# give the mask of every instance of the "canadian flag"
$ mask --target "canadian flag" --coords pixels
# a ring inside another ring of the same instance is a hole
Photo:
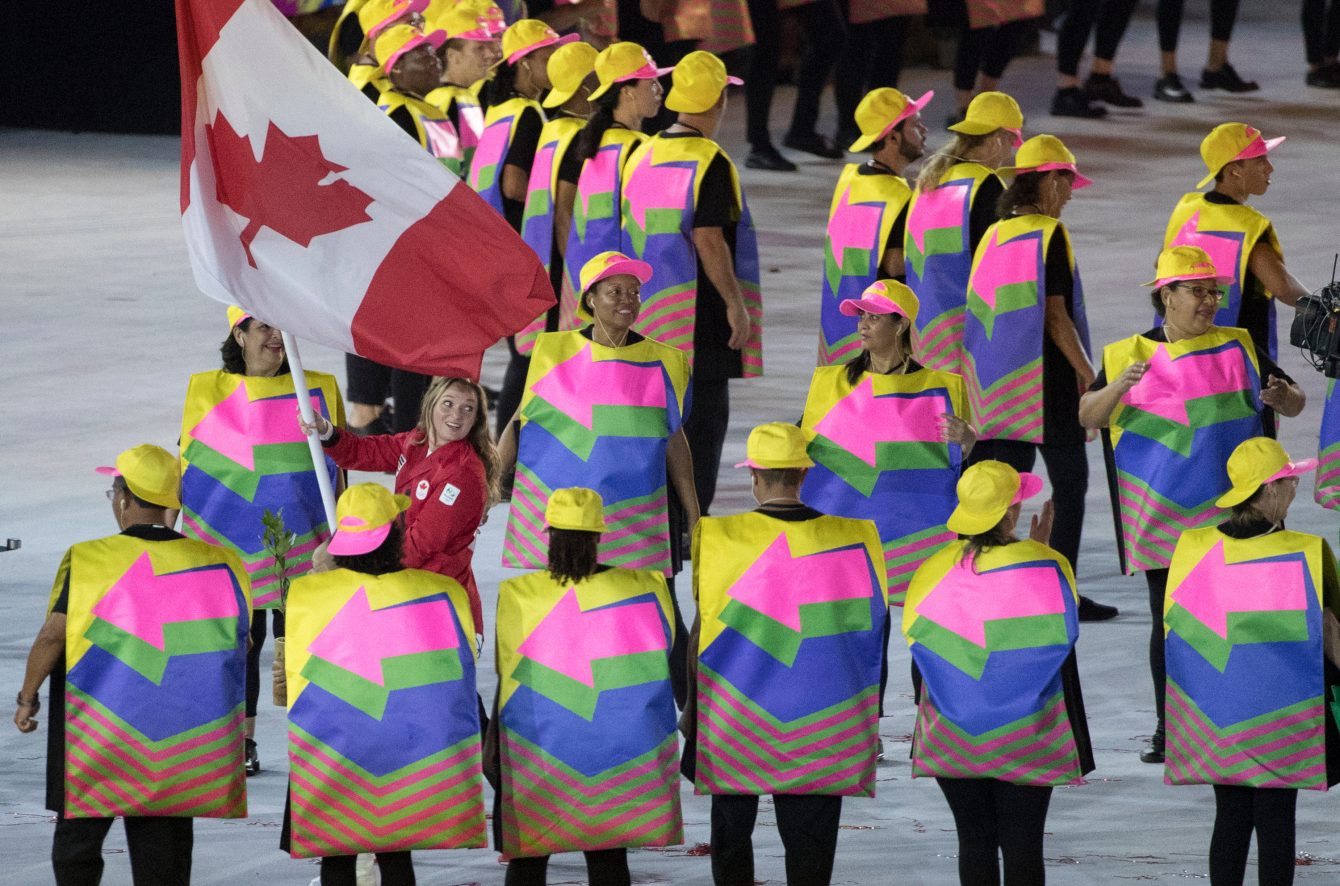
[[[536,256],[497,213],[366,99],[266,0],[176,0],[182,91],[181,207],[185,237],[197,285],[209,297],[238,305],[288,333],[392,366],[427,373],[477,375],[483,350],[516,332],[555,303],[552,287]]]

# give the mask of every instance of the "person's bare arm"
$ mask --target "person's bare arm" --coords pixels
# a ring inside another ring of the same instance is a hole
[[[516,202],[520,202],[526,199],[528,188],[529,174],[524,168],[511,164],[506,164],[503,168],[501,184],[501,190],[504,197],[509,200]]]
[[[1081,343],[1078,332],[1065,307],[1065,298],[1061,296],[1048,296],[1046,300],[1045,315],[1045,326],[1048,337],[1055,343],[1072,367],[1078,377],[1081,390],[1086,390],[1095,378],[1095,374]]]
[[[903,249],[899,247],[892,247],[885,250],[880,265],[881,278],[888,279],[901,279],[906,275],[905,262],[905,254]]]
[[[520,408],[518,408],[506,425],[497,443],[501,472],[503,476],[510,474],[515,468],[517,453],[519,426]]]
[[[1121,398],[1138,383],[1150,365],[1145,362],[1136,362],[1127,367],[1116,379],[1110,380],[1108,385],[1098,391],[1088,391],[1081,396],[1079,407],[1079,420],[1082,426],[1091,429],[1103,428],[1108,426]]]
[[[554,222],[555,240],[560,256],[565,256],[573,213],[574,203],[577,192],[575,184],[560,180],[557,185],[555,194],[554,215]]]
[[[731,335],[727,346],[738,351],[747,343],[751,330],[751,322],[746,309],[741,289],[735,276],[733,258],[721,227],[694,227],[693,232],[693,242],[699,258],[708,277],[725,303]]]
[[[1301,413],[1306,404],[1306,395],[1296,383],[1290,383],[1279,377],[1271,375],[1268,379],[1266,384],[1262,389],[1261,396],[1263,402],[1281,416],[1291,418]]]
[[[38,727],[38,721],[33,717],[39,711],[38,691],[53,671],[65,648],[66,618],[65,613],[50,613],[39,632],[30,650],[14,718],[15,725],[21,733],[30,733]]]
[[[1267,244],[1258,242],[1249,255],[1248,264],[1249,271],[1258,278],[1277,300],[1287,305],[1294,306],[1301,297],[1310,294],[1310,290],[1288,271],[1280,254]]]
[[[681,427],[669,440],[667,448],[667,470],[670,482],[684,508],[687,520],[687,530],[691,533],[700,516],[700,509],[697,497],[690,448],[684,431]]]

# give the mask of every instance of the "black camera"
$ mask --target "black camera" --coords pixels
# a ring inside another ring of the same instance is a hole
[[[1311,295],[1300,298],[1296,306],[1296,315],[1291,327],[1290,342],[1300,350],[1307,361],[1328,378],[1340,378],[1340,282],[1333,282]]]

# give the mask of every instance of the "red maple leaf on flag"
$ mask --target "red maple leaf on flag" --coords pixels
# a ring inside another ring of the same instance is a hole
[[[317,135],[291,137],[270,121],[261,160],[257,161],[248,136],[239,136],[221,113],[212,126],[205,126],[214,166],[217,200],[249,220],[239,238],[252,268],[257,267],[249,247],[263,226],[306,248],[314,237],[342,230],[372,220],[366,211],[373,198],[349,183],[339,179],[326,182],[327,176],[347,169],[323,156]]]

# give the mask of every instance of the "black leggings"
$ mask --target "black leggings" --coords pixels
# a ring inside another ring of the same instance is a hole
[[[1301,20],[1306,50],[1306,60],[1309,65],[1317,65],[1328,59],[1334,60],[1340,53],[1340,0],[1307,0],[1303,0],[1301,7]]]
[[[1169,570],[1165,569],[1148,570],[1144,573],[1149,593],[1149,603],[1152,623],[1149,650],[1150,668],[1154,689],[1157,719],[1157,732],[1163,732],[1165,728],[1166,675],[1165,654],[1165,635],[1163,627],[1164,611],[1164,601]]]
[[[1038,886],[1045,882],[1043,851],[1044,829],[1052,788],[1017,785],[993,779],[954,779],[937,777],[937,781],[946,798],[956,823],[959,850],[958,869],[961,886],[999,886],[1001,879],[1000,855],[1004,858],[1004,886]]]
[[[714,499],[730,413],[729,382],[725,379],[702,380],[694,379],[692,409],[683,427],[690,450],[694,473],[695,488],[701,515],[708,515]]]
[[[285,636],[285,613],[278,609],[256,609],[253,614],[250,630],[251,644],[247,654],[245,716],[252,719],[257,716],[260,688],[260,656],[267,636],[266,623],[266,612],[273,612],[274,634],[277,639]]]
[[[391,423],[393,432],[400,433],[414,429],[419,423],[422,398],[430,381],[430,376],[387,367],[360,356],[346,354],[346,367],[348,400],[353,403],[376,406],[383,404],[389,395],[394,401],[395,407]]]
[[[856,107],[867,92],[882,87],[896,88],[901,72],[908,17],[896,16],[872,22],[848,26],[846,45],[838,61],[834,84],[835,96],[839,117],[839,131],[858,129],[854,117]]]
[[[778,832],[784,848],[787,883],[802,886],[825,886],[830,882],[836,850],[842,801],[841,796],[775,794],[773,798]],[[711,850],[713,878],[716,886],[751,886],[755,883],[752,838],[757,816],[759,797],[752,795],[713,795],[711,806]]]
[[[796,74],[797,94],[790,131],[802,135],[813,131],[817,120],[820,96],[843,46],[843,23],[832,0],[822,0],[792,9],[805,36],[805,50]],[[748,73],[745,79],[747,138],[752,148],[759,149],[770,146],[769,115],[778,73],[781,31],[781,17],[776,0],[748,0],[748,7],[755,33],[755,42],[751,50]]]
[[[587,869],[587,878],[590,886],[629,886],[631,880],[625,847],[604,850],[584,852]],[[505,886],[545,886],[549,856],[514,858],[508,861],[504,882]]]
[[[1062,75],[1077,76],[1078,66],[1089,36],[1097,22],[1094,53],[1095,58],[1112,61],[1134,10],[1137,0],[1076,0],[1071,5],[1057,36],[1057,70]]]
[[[1258,883],[1262,886],[1287,886],[1294,881],[1295,857],[1295,814],[1297,791],[1293,789],[1252,788],[1244,786],[1214,785],[1216,815],[1209,853],[1209,873],[1212,886],[1240,886],[1244,881],[1248,854],[1253,830],[1257,837]]]
[[[972,449],[969,465],[990,459],[1002,461],[1020,472],[1032,471],[1037,455],[1041,453],[1052,488],[1055,516],[1050,546],[1068,560],[1074,572],[1078,575],[1078,559],[1089,474],[1086,450],[1084,443],[1041,445],[1009,440],[980,440]]]
[[[1160,50],[1164,52],[1175,52],[1177,48],[1184,7],[1184,0],[1157,0],[1156,17]],[[1236,19],[1240,0],[1210,0],[1211,30],[1211,40],[1230,41]]]
[[[965,24],[960,33],[955,59],[954,76],[955,89],[965,91],[974,89],[978,71],[993,79],[1000,78],[1016,52],[1022,39],[1033,26],[1032,20],[1022,20],[988,28],[970,29]]]
[[[416,882],[410,851],[375,853],[382,886],[413,886]],[[320,865],[320,886],[356,886],[356,855],[322,857]]]
[[[503,380],[496,404],[496,435],[500,438],[520,404],[524,392],[524,388],[530,365],[530,357],[519,354],[513,336],[507,336],[506,342],[510,358],[506,367]]]

